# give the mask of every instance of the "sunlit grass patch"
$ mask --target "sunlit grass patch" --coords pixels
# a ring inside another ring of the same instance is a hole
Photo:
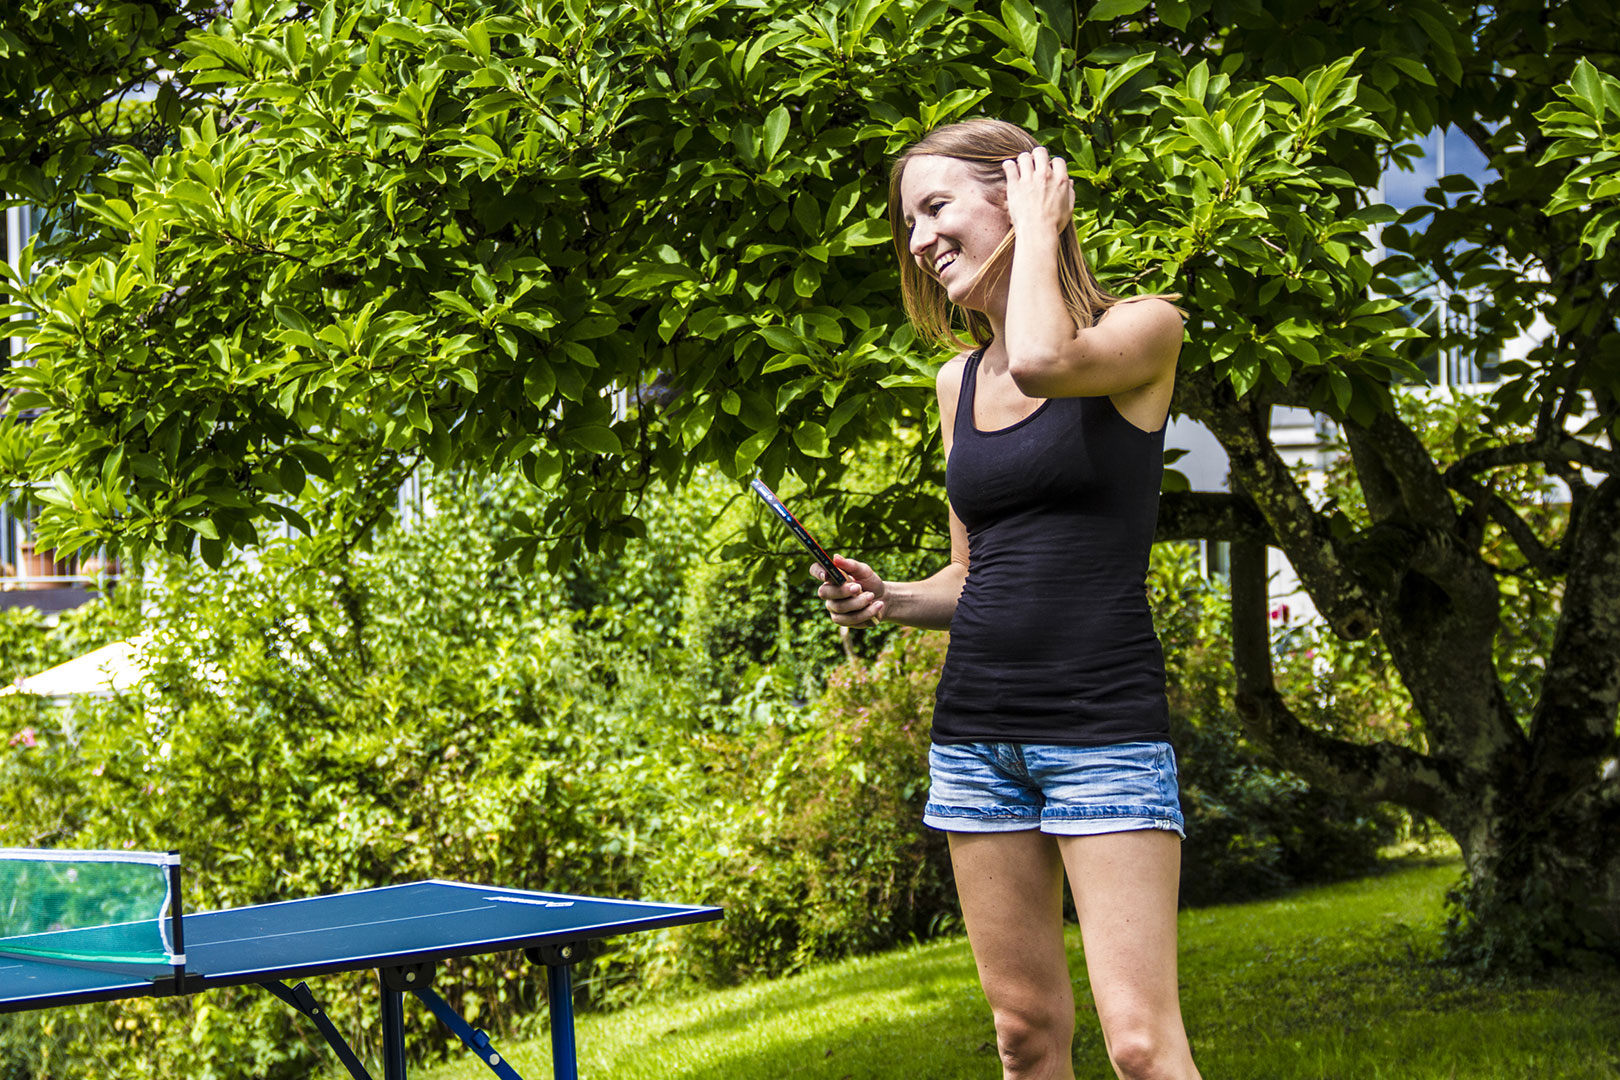
[[[1408,861],[1388,874],[1263,901],[1184,912],[1181,918],[1183,1009],[1202,1072],[1211,1080],[1505,1080],[1620,1077],[1620,975],[1570,976],[1535,985],[1473,984],[1435,962],[1444,893],[1459,874],[1455,859]],[[802,974],[579,1019],[578,1040],[582,1080],[735,1080],[788,1077],[822,1080],[904,1077],[944,1080],[999,1077],[992,1028],[965,939],[958,937],[818,968]],[[1111,1078],[1089,1001],[1077,931],[1069,934],[1081,1016],[1075,1048],[1076,1076]],[[550,1076],[550,1044],[544,1039],[502,1047],[527,1080]],[[483,1080],[488,1070],[469,1056],[415,1074],[427,1080]]]

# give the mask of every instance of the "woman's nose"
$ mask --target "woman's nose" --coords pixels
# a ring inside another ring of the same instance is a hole
[[[935,233],[931,226],[922,221],[918,221],[913,225],[910,237],[910,252],[915,256],[922,254],[934,243]]]

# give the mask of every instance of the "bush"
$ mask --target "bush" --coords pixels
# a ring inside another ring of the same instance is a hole
[[[665,894],[692,894],[726,908],[724,922],[690,930],[701,945],[698,978],[717,983],[790,972],[816,962],[934,936],[959,924],[945,836],[922,825],[933,687],[943,658],[944,636],[902,630],[873,661],[854,660],[830,673],[825,692],[812,708],[813,722],[801,731],[759,729],[751,739],[709,736],[702,753],[711,783],[694,796],[682,842],[668,846],[647,866],[645,882],[660,882]]]
[[[783,805],[770,781],[809,716],[796,700],[844,650],[809,588],[768,594],[733,589],[725,604],[685,604],[712,575],[744,581],[748,569],[708,558],[730,524],[725,484],[703,481],[652,509],[653,529],[643,550],[549,574],[522,574],[493,554],[513,518],[536,498],[517,485],[439,486],[435,513],[410,530],[384,534],[371,552],[336,553],[315,542],[271,543],[258,561],[211,572],[175,565],[148,586],[148,677],[134,693],[76,706],[72,722],[46,728],[0,758],[0,842],[180,849],[186,856],[189,906],[233,905],[438,876],[568,892],[726,903],[727,921],[613,941],[578,972],[582,998],[607,1007],[677,985],[789,970],[802,963],[806,890],[802,861],[782,837]],[[195,1003],[150,1001],[13,1018],[0,1027],[0,1061],[34,1062],[17,1075],[303,1076],[325,1056],[293,1012],[252,989],[214,992]],[[506,1032],[540,1019],[537,981],[521,962],[504,960],[441,971],[440,991],[478,1025]],[[375,1042],[373,988],[359,978],[323,980],[317,992],[362,1053]],[[807,609],[790,647],[777,635],[718,648],[714,609],[781,628],[789,603]],[[449,1042],[442,1034],[413,1030],[414,1053],[430,1053]]]
[[[273,543],[258,562],[209,573],[178,566],[148,586],[149,676],[134,693],[80,705],[37,727],[29,745],[0,746],[0,843],[179,848],[186,855],[190,906],[241,904],[437,876],[552,890],[724,905],[724,921],[610,940],[578,973],[583,1002],[606,1008],[684,986],[793,972],[811,962],[927,937],[958,925],[945,837],[921,825],[932,692],[944,654],[945,636],[894,630],[856,634],[850,660],[809,588],[769,571],[775,590],[742,589],[751,568],[708,555],[737,526],[731,485],[704,481],[650,510],[645,550],[551,574],[523,574],[493,552],[526,495],[498,484],[436,491],[437,514],[341,558],[314,543]],[[1153,564],[1190,828],[1185,895],[1193,901],[1248,894],[1361,867],[1371,854],[1378,826],[1267,766],[1238,735],[1230,711],[1224,599],[1180,550],[1161,546]],[[10,1018],[0,1025],[0,1077],[94,1074],[118,1080],[182,1073],[201,1078],[306,1076],[326,1055],[292,1010],[252,988],[214,992],[193,1003],[150,1001]],[[500,1033],[523,1032],[544,1017],[536,975],[514,957],[443,969],[439,989],[475,1023]],[[317,993],[363,1053],[376,1043],[372,986],[361,976],[321,980]],[[434,1055],[450,1043],[445,1034],[413,1027],[413,1052]],[[728,639],[726,624],[759,628]]]
[[[1183,847],[1182,902],[1197,905],[1262,896],[1290,886],[1355,876],[1375,867],[1379,848],[1392,838],[1398,819],[1394,814],[1311,789],[1302,779],[1276,767],[1265,753],[1245,739],[1231,699],[1235,681],[1229,632],[1230,610],[1224,584],[1204,578],[1190,545],[1160,544],[1154,548],[1149,583],[1166,658],[1172,734],[1180,771],[1181,799],[1189,837]],[[1366,693],[1384,690],[1385,684],[1370,682],[1359,688],[1365,696],[1341,695],[1363,706]]]
[[[32,816],[55,822],[75,847],[178,848],[186,854],[188,905],[234,905],[439,876],[585,894],[636,895],[639,840],[659,812],[665,777],[641,769],[646,739],[616,711],[638,706],[595,676],[601,663],[624,670],[636,662],[575,633],[566,613],[539,625],[478,606],[424,616],[422,608],[445,602],[443,591],[425,594],[382,562],[359,560],[339,574],[273,554],[263,568],[196,577],[156,594],[150,621],[152,675],[136,694],[79,705],[76,739],[49,732],[5,763],[7,797],[32,799]],[[300,1018],[269,996],[250,989],[210,994],[187,1023],[188,1003],[139,1002],[114,1010],[81,1010],[40,1055],[43,1076],[81,1071],[98,1058],[101,1076],[306,1075],[323,1053],[297,1034]],[[474,1022],[499,1030],[536,1007],[536,983],[516,963],[502,962],[494,980],[457,969],[441,973],[441,991]],[[319,988],[330,1013],[365,1046],[375,1041],[375,1013],[366,981],[330,979]],[[29,818],[19,815],[0,826],[9,841]],[[231,1023],[214,1023],[215,1009],[229,1009]],[[445,1042],[436,1034],[418,1039],[423,1046]]]
[[[791,812],[784,822],[783,837],[796,853],[807,891],[807,911],[802,928],[818,958],[875,950],[934,934],[957,923],[954,885],[945,835],[921,823],[928,787],[929,730],[934,688],[945,653],[945,636],[907,630],[896,635],[874,662],[849,664],[833,672],[817,709],[818,727],[798,741],[784,763],[779,782]]]

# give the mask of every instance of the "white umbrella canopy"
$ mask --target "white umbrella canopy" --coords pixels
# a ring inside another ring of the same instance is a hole
[[[22,677],[0,690],[0,695],[27,694],[50,698],[68,698],[84,695],[106,696],[128,689],[136,684],[144,673],[139,657],[140,637],[129,641],[115,642],[34,675]]]

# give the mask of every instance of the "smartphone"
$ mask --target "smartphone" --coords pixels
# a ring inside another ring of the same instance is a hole
[[[752,488],[760,497],[781,519],[820,565],[826,570],[829,581],[837,586],[847,582],[847,576],[836,567],[832,558],[826,551],[762,480],[756,478],[752,482]]]

